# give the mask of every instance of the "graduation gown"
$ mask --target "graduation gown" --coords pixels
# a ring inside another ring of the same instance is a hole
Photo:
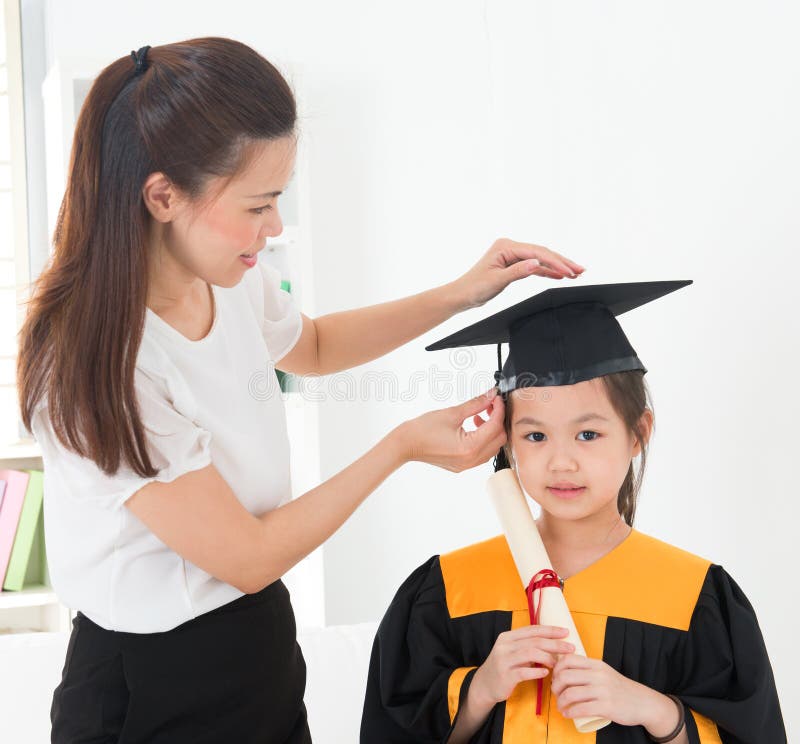
[[[677,695],[684,704],[689,741],[693,744],[785,744],[786,737],[771,666],[753,608],[742,591],[722,567],[632,529],[627,538],[605,556],[564,582],[565,598],[588,656],[602,659],[615,670],[660,692]],[[434,556],[415,570],[399,588],[379,627],[372,650],[361,727],[361,744],[421,744],[447,741],[477,666],[486,660],[500,632],[529,625],[527,599],[504,535],[444,555]],[[571,744],[644,744],[651,741],[644,727],[612,724],[592,734],[578,734],[573,722],[559,714],[548,676],[543,681],[542,715],[536,716],[536,681],[520,682],[508,700],[497,704],[471,741],[480,744]]]

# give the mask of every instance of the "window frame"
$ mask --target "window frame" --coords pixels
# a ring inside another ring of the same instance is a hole
[[[11,233],[13,240],[10,256],[0,257],[0,261],[12,263],[13,283],[3,282],[0,286],[0,291],[13,293],[16,310],[13,339],[5,338],[0,339],[0,390],[16,390],[15,372],[18,347],[18,334],[24,320],[27,300],[30,294],[30,249],[28,227],[28,185],[23,77],[21,10],[19,0],[3,0],[3,13],[6,56],[3,64],[6,70],[7,88],[0,93],[8,97],[8,109],[9,159],[11,203]],[[17,397],[14,391],[14,417],[13,432],[2,431],[3,444],[15,444],[30,439],[22,424]],[[4,418],[10,411],[2,410]]]

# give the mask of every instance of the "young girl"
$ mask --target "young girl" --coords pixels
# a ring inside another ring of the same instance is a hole
[[[565,628],[531,625],[526,594],[503,535],[426,561],[402,584],[380,625],[372,652],[361,730],[362,744],[381,742],[558,742],[639,742],[777,744],[787,741],[771,667],[753,608],[724,568],[632,529],[637,496],[654,418],[643,377],[646,371],[614,317],[690,282],[650,282],[550,289],[427,348],[509,341],[510,356],[496,376],[505,402],[507,441],[495,460],[495,469],[513,467],[525,492],[542,508],[537,525],[588,656],[575,656]],[[592,734],[579,734],[572,719],[600,716],[613,722]],[[641,458],[638,478],[634,478],[633,458]]]

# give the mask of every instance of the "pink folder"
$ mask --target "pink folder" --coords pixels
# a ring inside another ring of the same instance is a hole
[[[27,472],[12,470],[0,470],[0,479],[7,481],[0,515],[0,587],[5,580],[6,573],[25,497],[30,476]]]

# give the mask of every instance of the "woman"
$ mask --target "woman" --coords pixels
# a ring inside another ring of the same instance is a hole
[[[21,335],[18,374],[22,419],[41,444],[44,459],[46,540],[52,582],[62,602],[78,610],[51,712],[53,742],[310,742],[303,699],[305,669],[283,574],[325,541],[387,476],[405,462],[416,459],[457,471],[485,462],[505,440],[500,407],[480,430],[466,434],[460,424],[489,406],[485,396],[405,422],[330,480],[289,503],[288,440],[280,395],[253,396],[250,383],[277,368],[298,374],[326,374],[370,361],[425,332],[460,310],[482,304],[516,279],[533,274],[553,278],[578,275],[583,268],[542,247],[499,239],[470,271],[447,285],[402,300],[314,319],[300,315],[273,270],[255,260],[267,239],[283,231],[276,203],[293,172],[297,134],[295,101],[288,84],[271,64],[247,46],[228,39],[206,38],[139,50],[110,64],[96,79],[77,121],[68,185],[55,231],[53,260],[38,279]]]

